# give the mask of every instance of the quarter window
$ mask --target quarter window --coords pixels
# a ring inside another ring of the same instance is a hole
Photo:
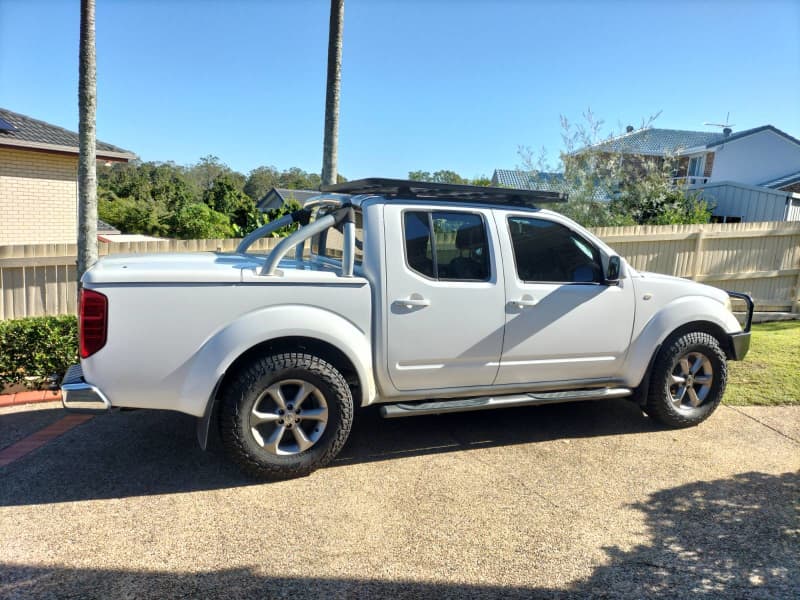
[[[513,248],[517,274],[520,280],[527,282],[598,283],[602,282],[602,271],[599,253],[595,247],[568,228],[560,224],[536,218],[510,217],[508,221]]]
[[[408,264],[411,269],[429,278],[445,281],[488,281],[490,274],[489,253],[486,229],[482,216],[473,213],[412,211],[404,213],[405,252]]]

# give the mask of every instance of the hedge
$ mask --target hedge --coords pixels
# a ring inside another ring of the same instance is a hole
[[[78,345],[77,318],[73,316],[52,316],[48,317],[33,317],[16,320],[0,321],[0,387],[23,382],[32,387],[37,387],[48,377],[55,374],[62,375],[70,365],[78,362]]]

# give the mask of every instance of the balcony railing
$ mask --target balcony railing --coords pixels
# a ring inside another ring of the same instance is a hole
[[[699,186],[704,185],[710,180],[710,177],[700,176],[682,176],[680,177],[673,177],[671,180],[672,184],[679,187],[695,187]]]

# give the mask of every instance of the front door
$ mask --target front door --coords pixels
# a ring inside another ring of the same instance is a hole
[[[405,207],[386,205],[385,210],[387,320],[387,343],[388,370],[393,384],[398,390],[407,391],[491,385],[496,377],[501,352],[505,320],[503,310],[505,295],[498,259],[498,238],[490,210],[443,209],[435,206]]]
[[[581,234],[554,220],[510,213],[497,216],[504,256],[514,256],[506,262],[505,278],[508,301],[506,305],[506,327],[501,363],[496,384],[511,384],[559,382],[584,382],[618,377],[631,339],[635,304],[634,290],[630,279],[621,279],[618,286],[603,284],[603,262],[599,250]]]

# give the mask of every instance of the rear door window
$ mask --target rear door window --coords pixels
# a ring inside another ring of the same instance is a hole
[[[426,277],[442,281],[488,281],[491,273],[486,225],[482,216],[474,213],[435,211],[409,211],[404,214],[404,229],[406,260],[409,268]]]

